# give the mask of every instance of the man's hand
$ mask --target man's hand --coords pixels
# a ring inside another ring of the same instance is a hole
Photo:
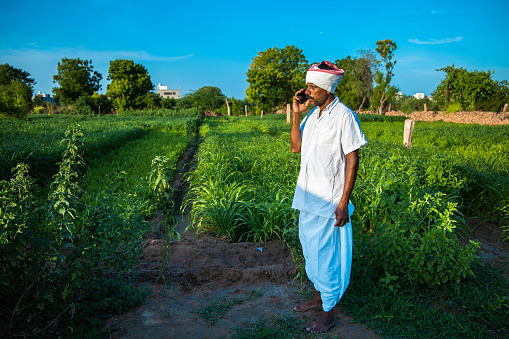
[[[336,222],[334,226],[342,227],[348,223],[349,222],[349,218],[348,205],[344,206],[340,203],[337,207],[335,211],[335,214]]]
[[[293,153],[301,153],[301,145],[302,143],[300,127],[301,119],[301,113],[305,111],[308,107],[309,101],[303,104],[300,104],[298,99],[297,94],[301,93],[305,91],[304,89],[300,89],[300,90],[296,92],[293,98],[293,103],[292,122],[290,136],[291,149]]]
[[[293,98],[293,112],[294,114],[297,113],[299,114],[307,110],[309,103],[308,99],[304,104],[300,104],[298,99],[297,94],[305,92],[305,89],[299,89],[295,94]]]

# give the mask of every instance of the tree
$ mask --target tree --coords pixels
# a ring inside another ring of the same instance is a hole
[[[294,94],[297,90],[305,87],[305,74],[308,67],[307,61],[301,50],[292,45],[280,49],[274,47],[261,52],[252,60],[250,67],[246,74],[249,85],[246,94],[249,101],[254,102],[263,108],[273,108],[277,106],[291,101]]]
[[[22,119],[26,118],[27,113],[26,111],[27,107],[31,105],[32,100],[33,88],[35,82],[34,78],[30,78],[30,74],[24,70],[15,68],[6,63],[0,65],[0,114],[8,117]]]
[[[25,119],[27,115],[26,107],[29,104],[24,100],[22,95],[14,95],[7,91],[3,91],[0,87],[0,114],[10,118]],[[15,83],[17,82],[15,79],[11,82]],[[18,82],[20,86],[24,84]],[[12,90],[12,87],[8,88]]]
[[[162,108],[171,109],[173,109],[176,105],[176,99],[174,98],[163,98],[161,104]]]
[[[182,108],[190,108],[195,107],[202,111],[214,111],[225,105],[225,96],[218,87],[209,86],[205,86],[197,90],[187,94],[183,97],[177,101],[177,107]]]
[[[142,96],[137,97],[136,101],[139,108],[145,108],[153,110],[158,109],[160,109],[162,105],[162,99],[160,95],[156,93],[152,92],[150,92]]]
[[[30,78],[30,74],[24,70],[15,68],[9,64],[5,63],[5,64],[0,65],[0,86],[6,86],[10,85],[13,80],[17,81],[23,84],[29,88],[29,94],[28,101],[31,97],[33,92],[33,87],[36,83],[34,79]]]
[[[147,69],[143,65],[136,63],[132,60],[121,59],[117,59],[110,62],[108,73],[108,80],[112,81],[107,87],[107,94],[111,99],[116,110],[121,111],[134,108],[136,105],[136,98],[143,96],[154,89],[150,76]]]
[[[335,65],[339,68],[345,70],[345,74],[339,83],[334,93],[340,100],[342,102],[349,107],[356,107],[360,105],[361,99],[353,89],[354,83],[356,79],[355,70],[355,66],[356,60],[351,57],[350,55],[345,58],[336,60]]]
[[[243,107],[241,103],[241,100],[235,99],[233,96],[231,100],[232,104],[232,107],[231,111],[232,115],[237,116],[243,115],[244,113]]]
[[[381,58],[381,62],[385,65],[385,74],[378,70],[376,73],[375,81],[377,85],[374,91],[374,95],[373,104],[377,105],[379,110],[379,114],[382,115],[385,102],[392,97],[398,92],[398,88],[390,84],[393,76],[393,69],[397,61],[392,61],[394,52],[397,48],[396,43],[389,39],[384,40],[380,40],[376,42],[377,46],[376,50]]]
[[[373,51],[369,50],[362,50],[358,52],[361,56],[353,59],[349,56],[343,59],[335,61],[336,66],[345,70],[345,75],[336,88],[335,95],[339,97],[340,100],[348,106],[353,108],[358,107],[357,111],[360,111],[365,105],[366,101],[372,97],[373,93],[373,81],[377,65],[376,57]]]
[[[95,93],[91,96],[82,96],[75,101],[73,105],[77,114],[82,115],[102,114],[106,114],[110,112],[112,107],[112,102],[104,95]]]
[[[352,89],[362,100],[358,110],[359,112],[364,106],[365,102],[373,96],[373,83],[378,63],[377,62],[375,53],[371,50],[362,50],[358,52],[361,54],[361,58],[356,59],[356,62],[354,70],[355,77],[352,85]]]
[[[447,73],[445,77],[440,83],[432,94],[439,106],[446,110],[449,105],[454,103],[462,109],[478,110],[480,108],[495,108],[501,104],[497,99],[504,96],[504,85],[491,79],[492,71],[469,71],[462,67],[456,68],[454,64],[437,70]]]
[[[52,89],[56,101],[60,101],[66,105],[71,104],[81,96],[90,96],[101,88],[100,82],[102,79],[102,75],[98,72],[93,70],[92,60],[82,60],[78,58],[72,59],[64,58],[57,64],[57,74],[53,76],[53,83],[58,83],[59,86]]]

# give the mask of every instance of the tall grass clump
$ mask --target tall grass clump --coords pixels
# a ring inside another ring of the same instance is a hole
[[[275,148],[286,147],[286,142],[279,137],[282,132],[287,133],[286,127],[277,119],[268,119],[263,121],[233,117],[226,117],[217,119],[207,119],[201,130],[204,139],[197,154],[198,166],[189,178],[191,187],[187,202],[193,202],[192,219],[196,229],[228,236],[234,241],[265,241],[281,237],[282,231],[291,221],[290,200],[286,197],[290,194],[293,178],[291,174],[296,167],[295,158],[290,154],[283,152],[275,152]],[[260,154],[266,155],[260,158]]]

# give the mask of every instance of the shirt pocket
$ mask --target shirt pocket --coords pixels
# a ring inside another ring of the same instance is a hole
[[[322,130],[317,138],[317,145],[316,149],[317,153],[317,159],[319,162],[319,167],[323,170],[322,175],[327,176],[331,176],[332,174],[331,170],[332,166],[333,156],[334,151],[335,139],[336,134],[334,130]]]
[[[317,140],[317,143],[319,147],[324,147],[329,149],[333,149],[332,148],[335,143],[336,131],[334,130],[321,130],[319,133]]]

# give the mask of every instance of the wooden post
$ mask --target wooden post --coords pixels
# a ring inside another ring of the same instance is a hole
[[[225,100],[227,107],[228,115],[229,117],[231,113],[230,109],[230,106],[227,98],[225,98]]]
[[[508,106],[507,102],[504,106],[503,110],[502,119],[503,120],[505,120],[508,107]]]
[[[424,103],[424,111],[426,114],[427,110],[427,105],[428,104]]]
[[[261,110],[261,119],[263,119],[263,110]]]
[[[405,147],[410,148],[412,147],[412,138],[414,126],[414,121],[410,119],[406,119],[405,121],[404,134],[404,142],[403,142]]]
[[[287,124],[290,124],[290,104],[287,104]]]
[[[391,102],[389,105],[388,112],[392,111],[391,110]]]
[[[247,104],[246,106],[245,104],[245,116],[249,115],[248,114]]]

